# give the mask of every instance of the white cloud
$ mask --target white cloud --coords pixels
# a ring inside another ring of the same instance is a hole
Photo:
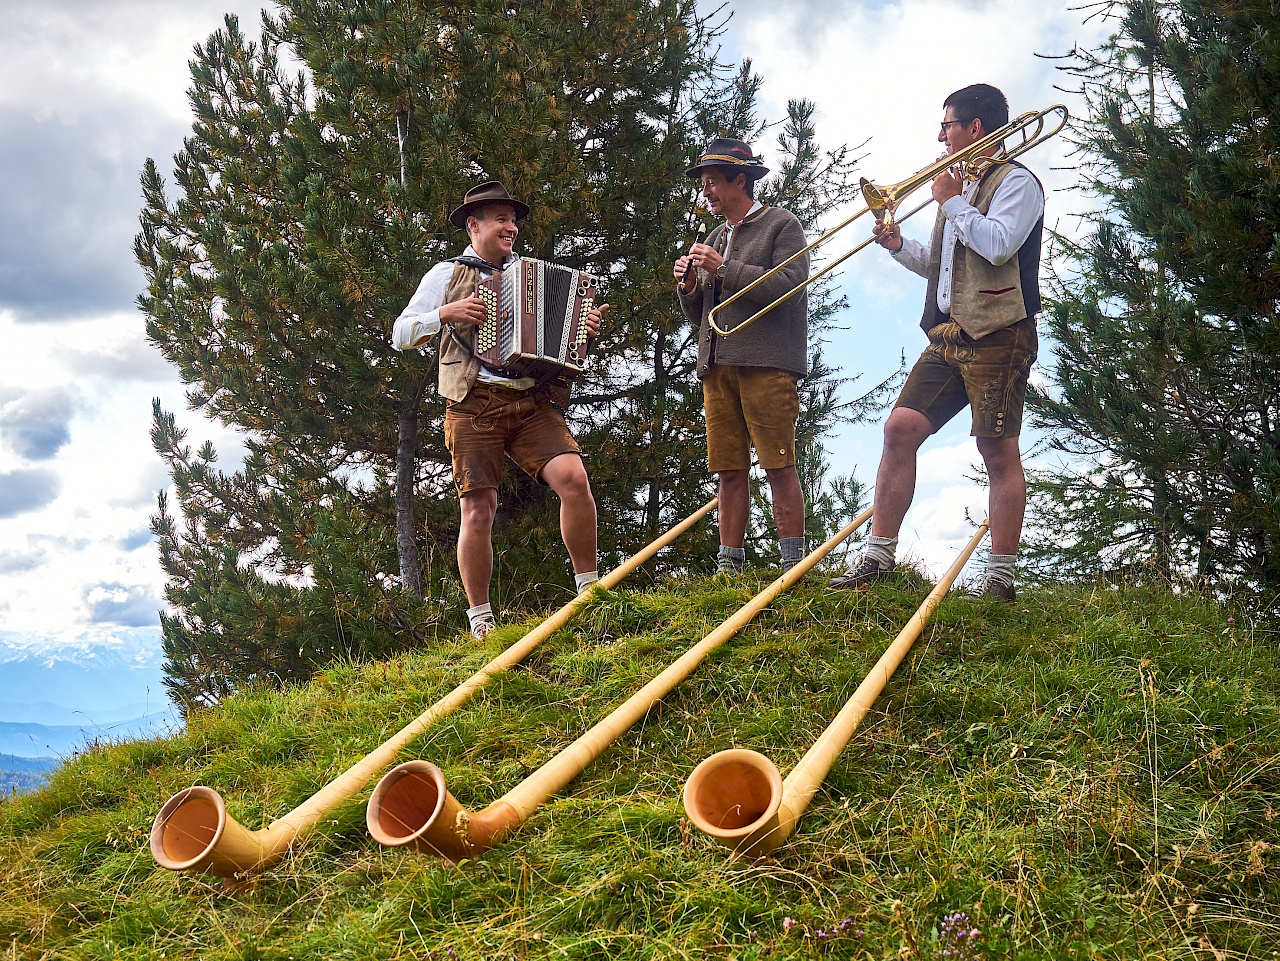
[[[222,26],[224,13],[237,13],[243,32],[255,37],[263,4],[222,0],[111,0],[105,3],[87,0],[5,0],[6,29],[0,37],[0,104],[37,105],[38,116],[69,119],[95,116],[104,101],[142,99],[185,126],[190,112],[185,95],[189,80],[188,62],[194,45]]]
[[[168,477],[149,440],[151,398],[158,395],[166,409],[177,411],[193,446],[212,439],[230,470],[242,463],[243,446],[239,436],[184,410],[183,388],[172,370],[145,341],[141,314],[123,313],[52,325],[21,324],[0,313],[0,340],[12,347],[0,356],[0,436],[10,421],[4,413],[22,398],[43,398],[46,384],[75,385],[76,405],[63,423],[67,438],[36,472],[6,446],[0,447],[0,564],[5,606],[0,613],[0,628],[74,638],[94,624],[93,637],[109,637],[113,629],[157,623],[164,578],[147,530],[157,491],[168,486]],[[109,582],[121,596],[92,593]]]

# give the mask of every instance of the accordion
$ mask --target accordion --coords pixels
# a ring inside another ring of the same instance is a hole
[[[599,289],[598,279],[590,274],[536,259],[520,258],[501,272],[478,282],[476,293],[486,304],[486,319],[475,329],[475,355],[487,366],[513,377],[532,377],[538,380],[565,386],[583,370],[586,361],[588,332],[585,322],[587,313],[594,307]]]

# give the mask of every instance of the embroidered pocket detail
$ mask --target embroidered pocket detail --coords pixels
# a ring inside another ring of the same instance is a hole
[[[979,293],[983,294],[999,296],[1013,291],[1016,288],[1011,287],[997,290],[991,289],[983,289],[979,290]]]

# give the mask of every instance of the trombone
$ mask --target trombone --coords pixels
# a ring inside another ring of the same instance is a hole
[[[950,167],[965,181],[978,181],[993,167],[1007,163],[1057,134],[1070,118],[1065,105],[1057,104],[1039,111],[1029,111],[957,152],[943,157],[896,184],[878,185],[862,178],[859,185],[865,204],[852,215],[712,309],[708,318],[711,328],[719,336],[728,337],[744,329],[872,243],[874,236],[861,242],[798,285],[734,327],[723,329],[716,322],[718,313],[797,260],[829,240],[845,228],[869,212],[878,220],[886,224],[904,221],[931,203],[932,198],[895,220],[896,211],[906,197]],[[1012,136],[1021,136],[1019,143],[995,156],[991,152]]]

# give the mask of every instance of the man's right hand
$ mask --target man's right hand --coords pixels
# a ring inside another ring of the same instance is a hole
[[[487,313],[484,300],[474,295],[467,298],[442,305],[440,309],[440,317],[442,322],[454,325],[479,325],[486,319]]]
[[[691,291],[696,283],[696,271],[691,270],[692,264],[692,258],[689,254],[678,258],[674,264],[674,278],[686,292]]]
[[[882,220],[876,220],[872,228],[874,239],[878,244],[892,252],[900,251],[902,247],[902,241],[900,227],[896,222],[886,225]]]

